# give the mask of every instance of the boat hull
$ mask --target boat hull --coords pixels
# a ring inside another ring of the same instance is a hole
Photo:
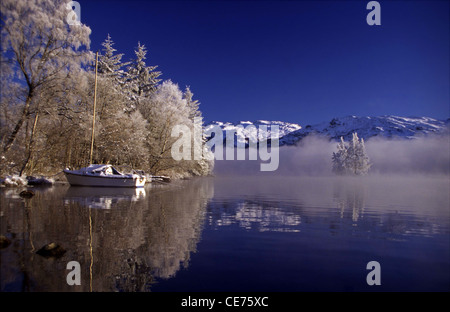
[[[69,171],[64,171],[65,174],[68,181],[71,186],[80,186],[103,187],[128,187],[133,188],[140,187],[144,187],[146,181],[145,177],[141,177],[136,175],[110,176],[91,175],[74,173]]]

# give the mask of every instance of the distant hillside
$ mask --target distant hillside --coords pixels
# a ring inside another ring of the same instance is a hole
[[[224,142],[225,144],[226,131],[236,131],[236,137],[243,140],[247,138],[250,140],[256,141],[257,139],[262,140],[266,138],[266,135],[261,131],[257,132],[260,126],[267,126],[267,128],[270,132],[270,125],[279,125],[279,136],[280,138],[284,137],[293,132],[300,130],[302,128],[299,124],[290,123],[279,121],[274,121],[258,120],[253,122],[249,121],[241,121],[235,124],[228,122],[214,121],[209,123],[205,125],[205,131],[209,130],[215,126],[219,126],[223,130],[223,134]],[[256,127],[247,127],[251,125]]]
[[[313,134],[319,135],[327,137],[331,140],[339,140],[341,136],[346,140],[349,140],[354,132],[357,132],[359,137],[366,140],[374,136],[378,136],[390,138],[397,137],[406,139],[410,139],[420,135],[426,135],[434,133],[443,133],[448,132],[449,126],[449,119],[445,120],[439,120],[428,117],[410,117],[388,116],[369,117],[345,116],[346,117],[334,118],[328,122],[324,122],[313,125],[307,125],[303,127],[298,124],[290,123],[279,121],[269,121],[259,120],[254,122],[246,121],[242,121],[236,124],[225,122],[215,121],[205,125],[205,131],[216,125],[221,127],[223,131],[232,130],[236,130],[236,137],[244,140],[247,138],[254,140],[259,137],[259,139],[263,139],[264,135],[256,130],[262,125],[278,125],[280,130],[280,146],[285,145],[292,145],[308,135]],[[247,125],[254,125],[254,128],[250,127],[246,129]]]

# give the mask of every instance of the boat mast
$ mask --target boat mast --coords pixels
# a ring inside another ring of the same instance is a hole
[[[93,153],[94,141],[95,122],[96,114],[96,103],[97,83],[97,79],[98,59],[98,50],[96,53],[95,72],[95,77],[94,92],[94,96],[93,115],[92,127],[91,142],[90,156],[90,160],[89,164],[92,164]]]

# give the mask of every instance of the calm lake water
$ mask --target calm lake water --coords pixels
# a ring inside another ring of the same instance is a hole
[[[18,188],[0,188],[0,232],[12,243],[0,250],[1,272],[0,291],[293,291],[450,291],[450,222],[449,177],[415,177],[387,176],[342,179],[335,177],[246,177],[230,176],[197,179],[164,185],[149,185],[142,190],[70,187],[65,185],[34,189],[36,195],[29,199],[20,198]],[[35,252],[49,242],[55,242],[67,250],[60,258],[45,258]],[[69,286],[66,281],[68,261],[77,261],[80,265],[81,285]],[[371,271],[365,268],[370,260],[380,263],[381,285],[368,286],[366,278]]]

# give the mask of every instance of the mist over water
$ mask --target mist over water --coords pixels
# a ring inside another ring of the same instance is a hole
[[[450,175],[450,135],[429,135],[408,140],[402,139],[390,139],[378,137],[373,137],[365,142],[366,150],[372,165],[369,175],[380,174],[388,174],[415,175],[419,174],[436,175]],[[324,176],[333,175],[331,157],[336,150],[337,142],[331,141],[324,137],[310,135],[302,140],[295,146],[283,146],[279,148],[279,165],[277,170],[269,172],[260,172],[260,160],[256,161],[247,160],[216,160],[214,174],[218,176],[243,175],[284,176]]]
[[[367,152],[371,158],[373,165],[372,171],[380,173],[390,173],[413,174],[417,173],[434,174],[450,174],[450,135],[436,135],[427,137],[420,137],[410,140],[402,140],[398,139],[388,140],[376,137],[369,140],[366,145]]]

